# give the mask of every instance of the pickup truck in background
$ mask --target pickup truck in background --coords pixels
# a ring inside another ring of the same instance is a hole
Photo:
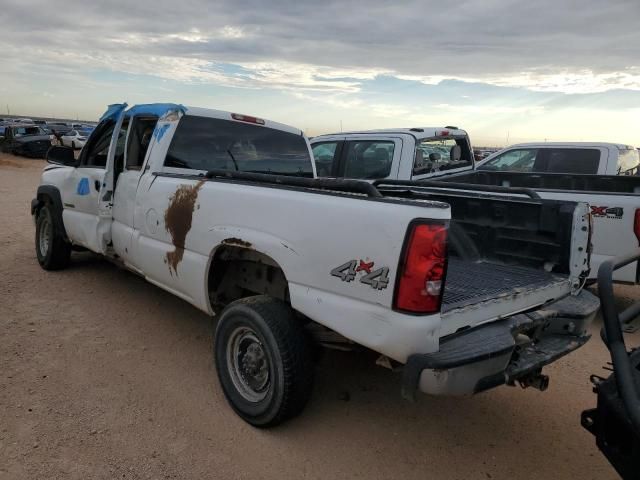
[[[635,249],[640,244],[640,178],[637,174],[640,161],[636,149],[620,144],[588,143],[579,144],[551,143],[509,147],[476,164],[474,169],[468,138],[463,130],[424,128],[413,128],[326,135],[314,137],[311,143],[317,164],[332,165],[332,170],[318,168],[318,174],[330,172],[329,176],[378,180],[419,181],[422,185],[441,186],[447,181],[450,188],[471,188],[496,187],[494,194],[523,194],[523,189],[534,191],[542,198],[583,202],[589,204],[593,224],[590,282],[595,281],[599,265],[604,261],[626,251]],[[640,283],[640,266],[637,261],[613,272],[615,282]],[[394,155],[386,170],[374,169],[374,151],[385,145]],[[333,159],[327,152],[336,151]],[[508,172],[509,166],[520,169]]]
[[[474,155],[467,133],[455,127],[427,127],[421,128],[378,130],[324,135],[314,137],[311,142],[318,177],[348,178],[372,180],[384,179],[420,180],[474,169]]]
[[[309,145],[301,130],[247,115],[168,104],[139,105],[128,109],[125,104],[110,106],[76,160],[70,147],[52,146],[31,210],[36,223],[35,244],[37,260],[45,270],[62,269],[69,264],[72,250],[87,249],[105,257],[217,318],[214,351],[218,379],[231,406],[245,421],[260,427],[273,426],[301,412],[312,391],[314,344],[346,348],[359,344],[381,354],[380,363],[403,368],[403,396],[413,398],[417,390],[432,394],[470,394],[507,383],[544,389],[548,381],[541,368],[584,344],[589,338],[587,326],[600,305],[596,297],[581,289],[588,268],[589,214],[585,203],[445,190],[429,192],[417,188],[338,179],[317,179]]]
[[[572,142],[546,142],[542,143],[534,143],[516,144],[496,152],[476,164],[477,170],[490,171],[505,171],[527,173],[555,173],[601,175],[638,175],[639,171],[640,158],[638,150],[633,146],[612,143]]]

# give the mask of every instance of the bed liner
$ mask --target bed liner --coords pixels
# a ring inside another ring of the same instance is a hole
[[[447,273],[441,311],[444,313],[459,308],[502,297],[513,296],[523,292],[547,287],[551,284],[559,282],[566,282],[567,276],[548,272],[530,267],[500,264],[483,261],[473,262],[451,257],[448,263]]]

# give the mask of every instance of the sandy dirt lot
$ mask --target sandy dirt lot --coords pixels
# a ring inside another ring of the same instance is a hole
[[[421,398],[415,405],[401,400],[399,376],[374,365],[371,356],[328,352],[317,366],[317,382],[311,402],[302,416],[274,430],[259,431],[242,422],[227,406],[215,375],[211,350],[213,320],[182,301],[92,255],[75,253],[71,268],[61,272],[44,272],[37,264],[34,252],[34,229],[28,211],[44,162],[1,156],[0,169],[0,479],[286,478],[447,479],[577,478],[586,479],[611,479],[617,476],[596,449],[593,438],[579,426],[580,411],[596,405],[588,375],[599,372],[609,357],[597,335],[582,349],[546,369],[552,380],[548,392],[504,387],[470,398]],[[640,293],[633,287],[620,287],[616,293],[627,299]],[[638,334],[629,339],[639,345]]]

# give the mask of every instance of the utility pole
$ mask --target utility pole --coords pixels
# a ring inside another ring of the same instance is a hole
[[[7,109],[7,114],[10,115],[10,109],[8,104],[6,105]]]
[[[343,130],[343,124],[341,119],[340,121],[340,131],[342,134]]]

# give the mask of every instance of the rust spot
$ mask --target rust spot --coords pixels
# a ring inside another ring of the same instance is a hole
[[[251,243],[238,238],[235,238],[231,237],[233,238],[228,238],[222,241],[223,244],[228,245],[237,246],[245,248],[251,248],[253,247]]]
[[[171,236],[174,250],[166,253],[166,260],[169,265],[169,271],[173,270],[177,276],[177,267],[183,258],[186,236],[191,228],[194,208],[198,193],[205,181],[204,179],[193,185],[180,185],[170,199],[169,204],[164,216],[165,228]]]

